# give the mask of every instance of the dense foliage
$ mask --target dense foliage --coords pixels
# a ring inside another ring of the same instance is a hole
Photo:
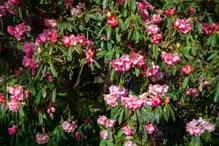
[[[219,119],[218,115],[219,89],[219,4],[219,0],[92,0],[1,0],[0,5],[0,105],[0,145],[4,146],[13,145],[26,146],[45,145],[54,146],[58,145],[105,146],[128,146],[189,145],[193,146],[206,145],[219,145],[218,133]]]

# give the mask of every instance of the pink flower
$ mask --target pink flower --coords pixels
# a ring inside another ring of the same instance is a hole
[[[118,97],[127,96],[128,94],[128,90],[125,89],[125,88],[113,85],[112,84],[109,88],[110,94]]]
[[[113,27],[117,27],[118,25],[118,23],[116,15],[112,16],[110,16],[107,22],[107,24],[112,26]]]
[[[77,141],[79,141],[81,138],[81,136],[79,132],[76,132],[75,135]]]
[[[64,0],[64,5],[67,7],[71,8],[74,1],[75,0]]]
[[[145,105],[145,101],[141,98],[139,98],[135,96],[130,95],[127,97],[122,97],[121,100],[124,106],[132,110],[139,110]]]
[[[217,31],[219,31],[219,24],[214,24],[213,28],[212,28],[214,32]]]
[[[6,101],[4,96],[1,92],[0,94],[0,104],[4,104]]]
[[[0,19],[3,17],[7,16],[7,12],[5,10],[4,6],[0,6]]]
[[[24,23],[17,25],[14,29],[12,26],[8,26],[8,33],[13,36],[18,40],[20,40],[24,39],[24,37],[28,34],[26,33],[30,32],[30,27],[25,25]]]
[[[70,45],[70,37],[68,36],[64,36],[62,40],[62,41],[66,47],[69,47]]]
[[[99,116],[98,120],[97,118],[97,123],[103,125],[104,125],[107,119],[107,117],[105,116]]]
[[[113,60],[112,63],[112,67],[117,71],[123,73],[123,72],[127,72],[132,68],[132,64],[133,65],[129,55],[124,55],[119,59]]]
[[[156,25],[153,24],[149,25],[148,25],[147,29],[148,27],[148,35],[155,35],[159,33],[160,32],[160,28]]]
[[[162,97],[168,92],[169,86],[165,84],[166,85],[161,85],[157,84],[155,85],[149,84],[149,92],[156,96],[161,96]]]
[[[140,68],[144,65],[145,65],[145,62],[146,56],[143,56],[139,54],[142,52],[134,53],[136,52],[132,52],[132,56],[131,61],[132,62],[134,66],[136,66]]]
[[[207,23],[202,23],[203,31],[203,33],[207,35],[208,36],[210,36],[214,31],[213,27],[212,27]]]
[[[8,128],[8,133],[11,135],[16,135],[18,131],[18,128],[14,125],[10,128]]]
[[[163,103],[162,99],[158,96],[154,98],[153,97],[153,101],[152,105],[153,107],[157,107],[163,104]]]
[[[50,28],[54,28],[56,25],[56,20],[52,19],[46,19],[45,17],[44,22],[46,27],[52,29]]]
[[[8,88],[8,92],[12,95],[10,97],[12,101],[22,101],[30,97],[30,91],[29,90],[27,91],[24,90],[24,86],[19,85],[14,87],[10,86]]]
[[[138,146],[134,143],[135,142],[129,141],[125,143],[125,146]]]
[[[148,133],[149,134],[153,134],[156,130],[156,125],[153,124],[153,123],[149,123],[151,124],[146,125],[146,129]]]
[[[27,69],[33,70],[37,68],[37,64],[34,60],[34,56],[31,58],[26,57],[28,56],[24,56],[23,63],[24,67],[29,68]]]
[[[150,78],[152,81],[153,82],[157,82],[163,80],[164,76],[164,73],[158,71],[155,75],[150,77]]]
[[[105,94],[104,97],[105,102],[112,107],[114,107],[118,106],[118,96],[111,94]]]
[[[61,126],[62,126],[62,128],[65,132],[70,133],[74,133],[77,128],[78,128],[77,123],[78,122],[74,121],[71,123],[67,121],[64,121]]]
[[[54,44],[57,42],[58,38],[58,32],[54,29],[50,30],[46,29],[44,29],[43,33],[39,34],[37,39],[36,42],[37,45],[43,45],[49,42],[52,42]]]
[[[32,43],[25,42],[24,47],[24,51],[26,56],[31,58],[34,54],[34,53],[37,48],[37,46],[36,46]]]
[[[10,14],[15,15],[18,13],[18,9],[17,6],[12,3],[8,1],[9,2],[5,2],[4,5],[5,8]]]
[[[162,18],[161,17],[159,14],[155,14],[151,16],[151,21],[156,24],[158,24],[162,22]]]
[[[181,55],[174,53],[176,54],[170,54],[163,51],[162,52],[162,59],[164,62],[170,66],[173,66],[179,63],[180,63],[181,59]]]
[[[169,18],[174,15],[176,14],[176,9],[175,6],[173,10],[170,9],[165,12],[165,15]]]
[[[48,143],[50,139],[48,135],[46,134],[39,134],[39,132],[36,136],[36,142],[39,144],[47,144]]]
[[[195,9],[194,8],[190,8],[189,10],[192,15],[196,14],[195,13]]]
[[[113,128],[115,125],[117,121],[118,120],[113,120],[107,119],[104,124],[105,127],[108,128]]]
[[[192,31],[192,23],[190,22],[191,20],[191,18],[185,19],[187,20],[182,20],[178,18],[175,22],[174,24],[175,28],[179,31],[177,32],[183,32],[181,33],[186,34]]]
[[[100,133],[101,137],[105,140],[109,140],[109,136],[107,131],[101,131]]]
[[[50,74],[47,78],[47,79],[51,84],[53,81],[53,79],[51,75]]]
[[[10,101],[12,102],[8,102],[7,105],[9,107],[10,111],[17,112],[21,109],[20,108],[25,104],[23,103],[21,103],[17,101]]]
[[[186,65],[183,69],[182,67],[182,72],[187,76],[188,76],[195,71],[192,67],[191,65]]]
[[[152,35],[152,41],[153,39],[152,43],[155,44],[159,44],[163,39],[163,38],[162,34],[155,34],[157,35]]]
[[[193,119],[193,120],[188,123],[187,122],[186,131],[187,131],[191,134],[189,135],[196,136],[201,136],[205,131],[206,130],[210,131],[208,132],[213,132],[214,130],[215,125],[210,123],[206,120],[205,120],[200,117],[198,120]]]
[[[191,97],[197,98],[199,96],[200,92],[198,88],[190,88],[186,90],[186,95],[190,97],[193,96]]]
[[[151,62],[152,66],[152,69],[148,69],[150,68],[146,65],[143,66],[144,71],[146,76],[149,77],[155,76],[156,74],[160,69],[160,67],[155,65],[154,62]]]
[[[121,129],[124,134],[128,136],[133,136],[134,134],[134,130],[132,129],[131,128],[129,125],[127,125]]]
[[[56,108],[52,107],[51,107],[47,109],[47,113],[49,114],[52,113],[56,113]]]
[[[94,52],[91,48],[85,53],[86,57],[86,64],[94,64],[95,63],[94,59],[95,55],[95,50]]]
[[[20,5],[20,0],[8,0],[9,3],[16,5]]]
[[[22,73],[18,68],[15,72],[16,77],[19,78],[22,76]]]

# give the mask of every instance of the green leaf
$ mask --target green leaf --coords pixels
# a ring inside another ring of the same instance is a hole
[[[140,73],[140,71],[136,66],[135,69],[135,73],[136,77],[138,77]]]
[[[153,45],[153,55],[157,61],[158,57],[159,54],[157,45]]]
[[[177,75],[176,74],[176,66],[172,66],[171,68],[173,76]]]
[[[103,5],[103,9],[106,9],[108,5],[108,0],[103,0],[102,5]]]
[[[43,87],[42,90],[42,94],[43,98],[45,98],[47,94],[46,89],[46,87]]]
[[[217,52],[214,53],[208,57],[207,61],[209,61],[217,56]]]
[[[165,104],[164,108],[164,112],[163,113],[165,121],[167,121],[167,123],[170,115],[170,112],[167,104]]]
[[[200,146],[201,145],[200,140],[200,136],[194,136],[192,137],[191,146]]]
[[[218,85],[214,95],[214,102],[218,102],[219,98],[219,87]]]
[[[208,16],[208,20],[209,22],[211,27],[213,27],[214,23],[209,15]]]
[[[54,77],[57,77],[57,73],[55,69],[51,60],[50,58],[50,65],[51,71]]]
[[[175,114],[171,106],[169,104],[166,106],[168,106],[170,113],[170,115],[173,121],[175,122]]]
[[[107,146],[107,141],[103,139],[102,139],[100,143],[100,146]]]
[[[111,72],[110,81],[113,81],[114,79],[115,74],[115,70],[113,69]]]
[[[196,22],[198,31],[200,35],[202,32],[202,24],[198,22]]]
[[[118,33],[118,29],[116,32],[116,40],[117,42],[121,42],[121,33]]]
[[[99,67],[100,69],[100,67],[99,63],[95,60],[94,59],[95,65],[98,69]]]
[[[187,58],[190,58],[189,51],[190,51],[190,47],[188,46],[184,47],[183,46],[182,51],[183,55]]]
[[[131,0],[131,8],[134,13],[136,9],[136,0]]]
[[[61,63],[64,61],[59,58],[53,57],[54,60]]]
[[[111,51],[107,52],[106,56],[105,54],[105,59],[108,61],[112,60],[114,56],[115,52],[114,50],[109,50]]]
[[[126,31],[129,27],[132,21],[132,17],[128,17],[125,22],[125,29]]]
[[[130,40],[133,34],[133,28],[129,31],[127,40]]]
[[[182,87],[183,87],[184,90],[188,84],[190,78],[189,77],[185,77],[183,83]]]
[[[118,119],[119,126],[123,121],[124,117],[124,110],[123,108]]]
[[[56,89],[57,88],[53,89],[52,94],[52,102],[55,103],[56,97]]]
[[[119,27],[124,31],[126,29],[125,24],[122,19],[120,19],[118,20],[119,24]]]
[[[104,57],[106,55],[107,51],[108,50],[102,50],[96,54],[96,56],[98,59]]]
[[[109,25],[107,28],[107,40],[111,40],[110,39],[112,32],[112,27]]]

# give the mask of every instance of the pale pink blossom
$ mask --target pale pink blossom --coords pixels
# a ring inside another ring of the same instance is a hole
[[[186,65],[183,69],[182,67],[182,72],[187,76],[188,76],[192,73],[195,72],[195,68],[194,70],[191,65]]]
[[[162,59],[167,65],[172,66],[179,64],[181,60],[181,55],[177,54],[178,53],[172,54],[167,53],[163,51],[162,52]]]
[[[156,25],[154,24],[150,24],[152,25],[148,25],[147,30],[148,28],[148,35],[155,35],[159,33],[160,32],[160,28]]]
[[[107,117],[105,116],[99,116],[98,120],[97,118],[97,123],[103,125],[104,125],[107,119]]]
[[[10,111],[17,112],[19,111],[21,107],[24,107],[22,106],[26,104],[25,103],[16,101],[10,101],[12,102],[8,102],[7,105],[8,106]]]
[[[95,55],[95,50],[94,52],[91,48],[85,53],[86,57],[86,64],[94,64],[95,63],[94,59]]]
[[[112,85],[109,87],[110,94],[113,95],[117,96],[118,97],[127,96],[129,94],[127,89],[126,89],[123,87]]]
[[[155,44],[159,44],[163,39],[163,38],[162,34],[155,34],[157,35],[152,35],[152,43]]]
[[[155,85],[149,84],[149,92],[156,96],[161,96],[162,97],[168,92],[169,86],[165,84],[166,85],[161,85],[157,84]]]
[[[155,14],[151,16],[151,21],[156,24],[158,24],[162,22],[162,18],[161,17],[159,14]]]
[[[139,67],[139,68],[143,66],[144,64],[145,66],[145,62],[146,56],[140,55],[141,52],[135,53],[136,52],[132,52],[132,56],[131,61],[135,67],[136,66]]]
[[[39,144],[47,144],[49,142],[50,138],[47,134],[39,134],[39,132],[36,136],[36,142]]]
[[[197,88],[190,88],[186,90],[186,95],[190,97],[198,98],[199,94],[200,94],[200,90]]]
[[[100,133],[101,137],[105,140],[109,140],[109,136],[107,131],[101,131]]]
[[[130,95],[127,97],[122,97],[121,100],[124,106],[132,110],[139,110],[145,105],[145,101],[141,98],[134,96]]]
[[[45,17],[44,22],[46,27],[50,29],[54,28],[56,25],[56,20],[52,19],[46,19]]]
[[[44,28],[43,33],[39,34],[37,39],[36,42],[37,45],[43,45],[49,42],[51,42],[55,44],[58,40],[58,33],[55,29],[49,30],[50,29],[45,29]]]
[[[118,96],[111,94],[105,94],[104,97],[105,102],[112,107],[114,107],[118,106]]]
[[[137,144],[131,141],[129,141],[125,143],[125,146],[137,146]]]
[[[132,129],[131,128],[129,125],[127,125],[121,129],[123,133],[127,136],[133,136],[134,134],[134,130]]]
[[[112,61],[112,66],[116,71],[121,72],[121,73],[130,71],[131,67],[132,69],[133,64],[131,60],[129,55],[123,55],[120,59],[116,59]]]
[[[186,34],[192,31],[192,25],[191,20],[193,19],[189,18],[185,19],[187,20],[179,19],[179,18],[175,21],[174,25],[175,27],[178,31],[179,32],[183,32],[181,33]]]
[[[74,121],[71,123],[67,121],[64,121],[62,124],[62,128],[65,132],[70,133],[74,133],[77,128],[78,128],[77,123],[77,121]]]
[[[154,62],[151,62],[152,68],[151,69],[146,65],[143,66],[144,72],[147,77],[151,77],[156,75],[157,71],[158,73],[160,69],[160,67],[155,65]]]
[[[47,110],[48,115],[49,114],[52,113],[56,113],[56,108],[53,107],[49,107]]]
[[[153,123],[149,123],[151,124],[146,125],[146,129],[148,133],[149,134],[153,134],[156,130],[156,125],[153,124]]]

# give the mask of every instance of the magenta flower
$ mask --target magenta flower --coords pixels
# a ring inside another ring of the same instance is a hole
[[[16,135],[18,131],[18,129],[14,124],[12,127],[8,128],[8,133],[11,135]]]

